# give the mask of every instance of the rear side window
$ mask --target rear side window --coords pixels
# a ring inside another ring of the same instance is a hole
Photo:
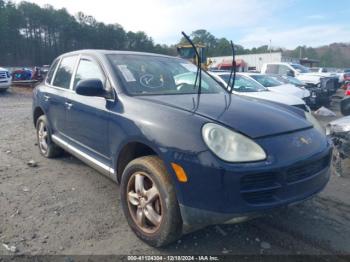
[[[267,65],[266,70],[266,72],[264,73],[269,74],[278,74],[278,70],[279,66],[278,65],[270,64],[271,65]]]
[[[77,56],[69,56],[71,57],[66,57],[62,59],[60,64],[57,70],[55,77],[53,81],[53,86],[69,89],[73,71],[76,62]]]
[[[56,59],[53,63],[47,75],[47,79],[46,82],[50,84],[51,84],[52,79],[58,63],[59,61],[59,59]]]
[[[75,77],[73,86],[75,91],[75,88],[77,84],[80,80],[93,79],[100,79],[104,84],[106,79],[100,67],[96,62],[84,58],[80,60]]]

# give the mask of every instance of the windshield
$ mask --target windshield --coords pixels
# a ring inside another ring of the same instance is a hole
[[[266,91],[267,89],[263,86],[243,76],[237,75],[236,74],[235,83],[233,89],[234,91],[241,92],[253,92]],[[218,76],[221,77],[226,83],[229,81],[230,75],[228,74],[222,74]],[[231,76],[230,84],[228,85],[232,86],[232,82],[233,80]]]
[[[299,72],[302,73],[309,73],[310,71],[308,68],[303,66],[299,64],[291,64],[291,66]]]
[[[176,58],[158,56],[131,54],[111,54],[107,56],[111,63],[118,77],[127,93],[133,95],[155,95],[178,94],[193,94],[198,93],[199,79],[197,79],[196,87],[194,85],[196,77],[197,67],[191,63],[185,60]],[[202,73],[201,93],[221,93],[226,91],[213,79],[206,73],[203,72]]]
[[[273,87],[282,85],[283,83],[266,75],[251,75],[251,77],[265,87]]]
[[[291,84],[299,86],[305,86],[305,84],[301,81],[298,79],[294,77],[288,76],[284,76]]]

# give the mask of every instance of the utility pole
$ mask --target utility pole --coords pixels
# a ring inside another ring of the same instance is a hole
[[[270,38],[269,42],[270,40],[270,49],[269,47],[270,51],[270,55],[272,52],[272,40]]]

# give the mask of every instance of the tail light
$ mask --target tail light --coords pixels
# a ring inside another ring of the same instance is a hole
[[[348,85],[346,91],[345,92],[345,96],[350,96],[350,85]]]

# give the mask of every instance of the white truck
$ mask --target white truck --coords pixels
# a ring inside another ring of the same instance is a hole
[[[6,91],[10,86],[11,84],[11,75],[9,71],[7,69],[3,68],[0,67],[0,92]]]
[[[310,86],[318,86],[322,87],[322,85],[328,90],[330,94],[335,93],[336,90],[339,84],[339,77],[331,75],[330,73],[320,72],[311,72],[309,68],[306,67],[299,64],[293,63],[283,63],[278,62],[274,63],[267,63],[262,66],[261,73],[266,74],[285,75],[292,76],[302,81],[306,84]]]

